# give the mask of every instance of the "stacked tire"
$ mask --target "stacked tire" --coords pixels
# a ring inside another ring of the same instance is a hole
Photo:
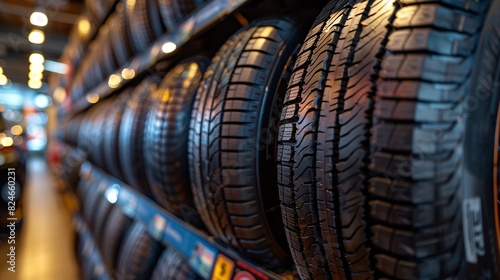
[[[135,56],[144,53],[154,41],[164,34],[177,29],[182,22],[188,17],[190,13],[204,2],[199,0],[131,0],[116,4],[116,8],[99,29],[94,40],[89,44],[90,46],[86,56],[71,65],[76,68],[73,78],[80,77],[79,79],[73,79],[73,83],[68,87],[73,102],[77,102],[82,99],[100,83],[108,80],[109,76],[124,66]],[[98,1],[87,1],[90,11],[90,17],[94,26],[101,20],[106,17],[106,11],[110,9],[113,3],[102,3]]]
[[[494,279],[500,278],[500,225],[498,169],[500,129],[499,105],[500,99],[500,0],[479,1],[365,0],[343,0],[328,2],[307,33],[307,20],[293,16],[254,21],[229,38],[211,59],[194,57],[176,64],[159,82],[159,74],[145,79],[125,98],[111,99],[113,110],[90,109],[80,127],[79,142],[91,141],[105,147],[89,154],[90,160],[153,198],[165,209],[187,222],[206,229],[214,237],[253,261],[277,272],[290,268],[292,259],[301,279]],[[112,246],[111,253],[104,253],[107,265],[121,274],[156,279],[175,278],[173,271],[184,277],[194,277],[184,260],[172,248],[164,248],[148,234],[146,225],[131,221],[94,192],[81,193],[85,201],[98,201],[83,207],[86,219],[98,216],[91,230]],[[123,15],[132,38],[129,53],[143,52],[160,33],[181,22],[171,14],[175,1],[129,1]],[[102,226],[104,220],[117,221],[118,226]],[[179,8],[186,13],[193,8],[188,4]],[[98,131],[104,127],[107,132],[103,138]]]
[[[495,235],[487,237],[486,232],[495,231],[495,217],[491,217],[497,197],[491,199],[497,185],[493,183],[494,144],[494,122],[498,106],[498,95],[490,94],[495,90],[491,82],[479,93],[475,91],[483,76],[490,82],[499,76],[499,26],[500,1],[332,1],[317,19],[300,51],[288,89],[281,120],[278,153],[278,175],[283,217],[292,254],[302,279],[368,279],[377,278],[416,279],[475,279],[483,277],[499,278],[499,238]],[[479,164],[475,158],[479,152],[488,154],[483,145],[489,147],[491,156]],[[485,110],[470,110],[471,101]],[[473,161],[486,168],[479,172]],[[467,121],[467,114],[478,117]]]

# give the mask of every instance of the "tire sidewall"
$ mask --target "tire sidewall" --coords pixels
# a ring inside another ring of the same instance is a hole
[[[464,195],[462,203],[462,220],[463,224],[462,235],[464,239],[464,260],[467,264],[461,274],[464,279],[498,279],[500,275],[500,245],[497,237],[494,191],[494,160],[496,124],[500,98],[500,47],[500,0],[495,0],[492,4],[481,35],[476,55],[476,59],[469,92],[461,109],[465,111],[464,158],[464,180],[463,185]],[[471,255],[476,256],[471,259],[467,252],[471,246],[480,248],[478,252]],[[476,215],[481,218],[472,218]],[[471,236],[471,232],[476,233]],[[476,230],[471,229],[473,226]]]

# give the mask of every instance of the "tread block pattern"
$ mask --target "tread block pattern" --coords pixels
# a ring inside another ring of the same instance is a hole
[[[278,157],[280,164],[279,175],[283,214],[291,249],[300,273],[304,279],[369,279],[373,277],[371,262],[368,252],[365,215],[366,199],[366,163],[369,157],[368,136],[366,128],[370,126],[371,96],[373,92],[373,78],[380,66],[376,58],[382,54],[381,42],[386,41],[388,20],[395,12],[391,1],[349,1],[329,6],[322,11],[330,16],[319,15],[323,20],[312,28],[295,66],[289,87],[281,120],[279,153]]]
[[[116,273],[118,279],[150,279],[154,266],[156,263],[163,250],[162,245],[155,240],[148,234],[146,225],[140,222],[135,222],[128,231],[120,251],[117,263],[117,269]]]
[[[189,155],[191,170],[191,179],[196,206],[211,233],[240,252],[270,268],[282,267],[288,260],[283,237],[278,236],[283,229],[280,224],[278,195],[273,199],[274,176],[268,175],[271,171],[260,166],[262,161],[257,157],[260,149],[270,149],[261,144],[261,129],[266,129],[265,104],[271,100],[277,85],[273,85],[281,76],[283,64],[288,60],[287,54],[293,50],[294,44],[298,44],[297,33],[292,32],[295,23],[288,19],[278,20],[271,19],[258,22],[247,27],[233,36],[225,43],[214,57],[206,72],[195,101],[190,130]],[[268,219],[277,216],[275,222]],[[276,200],[273,205],[267,200]]]
[[[489,8],[490,1],[425,1],[403,0],[394,20],[395,29],[390,31],[378,79],[373,112],[371,177],[368,184],[373,249],[377,271],[382,275],[403,279],[441,279],[455,277],[463,258],[460,213],[460,201],[462,154],[462,142],[464,129],[462,108],[467,92],[479,35],[485,17],[480,14]]]
[[[144,128],[144,140],[143,147],[147,178],[154,197],[164,208],[187,221],[192,223],[201,224],[193,205],[189,178],[187,148],[190,120],[193,103],[197,89],[203,75],[208,59],[198,57],[182,62],[171,70],[164,78],[160,85],[151,96],[151,104]]]

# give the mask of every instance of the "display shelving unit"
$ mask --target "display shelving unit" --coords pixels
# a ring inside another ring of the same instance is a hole
[[[94,185],[100,191],[111,202],[119,206],[128,217],[146,224],[149,234],[164,245],[175,249],[187,259],[191,268],[203,279],[230,280],[228,279],[246,280],[297,279],[295,271],[291,270],[278,275],[242,257],[239,253],[205,233],[197,229],[160,207],[155,202],[136,191],[131,187],[101,170],[89,162],[85,162],[80,168],[80,180],[107,182]],[[94,95],[99,98],[83,98],[72,104],[69,97],[59,106],[57,114],[60,122],[67,122],[96,103],[88,100],[102,100],[114,94],[135,81],[157,64],[175,58],[179,49],[204,32],[213,29],[224,19],[233,14],[252,0],[212,0],[206,2],[191,14],[177,29],[158,38],[145,52],[135,56],[125,65],[116,70],[112,75],[120,77],[120,82],[110,87],[108,80],[104,80],[92,90],[86,93],[86,96]],[[95,246],[92,235],[81,215],[75,212],[73,222],[74,226],[80,236],[91,246]],[[92,258],[100,267],[104,267],[101,257],[90,250],[85,250],[82,256]],[[97,270],[99,279],[110,279],[107,270]],[[124,69],[133,70],[134,76],[128,79],[122,75]],[[112,13],[113,8],[107,14],[108,18]],[[117,6],[123,0],[115,3],[113,7]],[[91,38],[95,38],[99,27]],[[106,22],[105,17],[100,24]],[[71,149],[77,148],[67,146]]]
[[[94,182],[96,188],[101,187],[100,193],[105,196],[108,201],[121,207],[124,214],[130,218],[143,223],[147,226],[148,233],[159,242],[170,248],[174,248],[187,259],[191,268],[203,279],[215,279],[222,280],[226,279],[253,280],[293,279],[293,272],[278,275],[246,260],[233,250],[210,237],[206,234],[186,223],[160,207],[153,201],[133,189],[129,186],[94,166],[90,162],[86,162],[81,165],[80,174],[81,179],[91,183]],[[76,214],[75,223],[77,230],[87,238],[92,238],[80,216]]]
[[[92,90],[86,93],[87,96],[92,96],[91,101],[87,98],[79,100],[74,104],[69,103],[69,98],[60,105],[57,116],[61,119],[67,119],[90,107],[94,104],[92,100],[101,100],[117,91],[124,86],[142,74],[160,61],[174,55],[176,50],[180,48],[187,42],[204,31],[211,28],[219,21],[232,13],[243,5],[252,0],[213,0],[206,3],[194,12],[174,31],[163,35],[152,44],[149,49],[133,58],[130,62],[123,66],[112,74],[119,78],[121,82],[110,86],[107,79]],[[128,79],[122,75],[124,68],[134,73],[133,77]],[[164,47],[168,43],[168,48]]]

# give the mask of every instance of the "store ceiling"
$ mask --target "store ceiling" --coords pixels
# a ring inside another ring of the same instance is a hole
[[[14,83],[26,85],[28,81],[29,65],[28,57],[33,51],[42,52],[46,60],[58,60],[67,41],[69,32],[81,13],[84,7],[84,0],[0,0],[0,65],[4,70],[5,75]],[[33,12],[42,10],[48,17],[48,24],[44,27],[39,27],[33,26],[30,22],[30,17]],[[29,42],[27,38],[29,34],[34,29],[41,29],[45,34],[45,42],[40,45],[36,45]],[[44,73],[43,81],[46,82],[48,74]]]

